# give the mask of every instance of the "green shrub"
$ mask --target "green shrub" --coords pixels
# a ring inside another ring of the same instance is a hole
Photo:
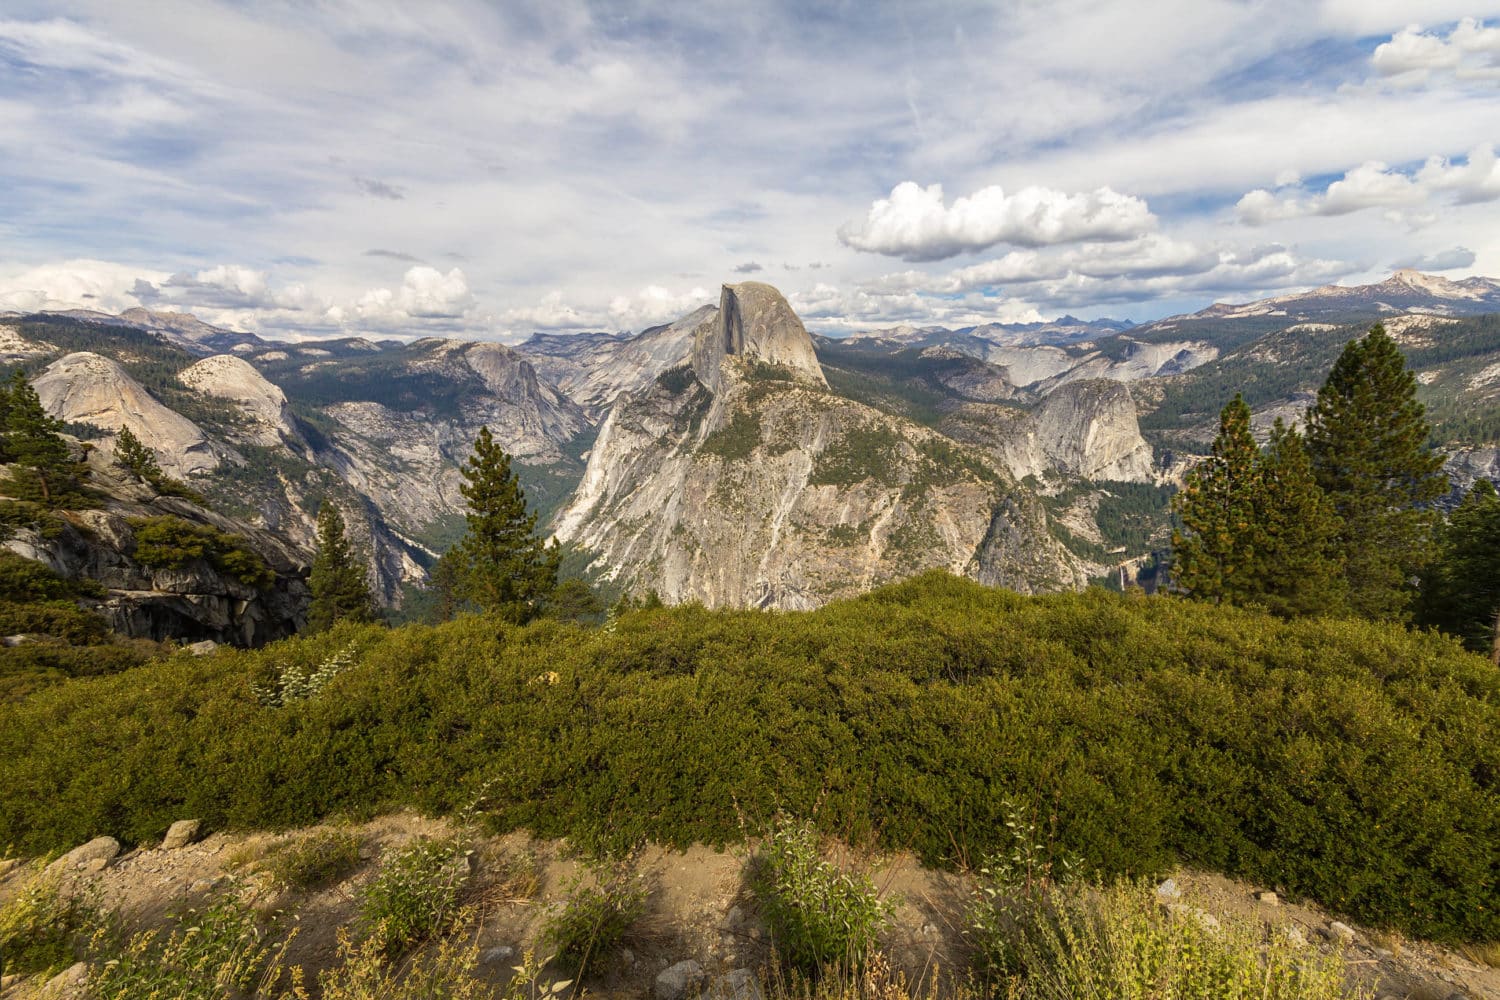
[[[143,932],[118,943],[104,933],[95,936],[90,995],[98,1000],[153,1000],[170,997],[174,1000],[235,1000],[255,984],[270,986],[280,977],[285,946],[273,947],[261,932],[249,910],[231,896],[225,894],[201,910],[190,910],[174,917],[171,925],[162,931]]]
[[[402,806],[437,815],[459,812],[489,783],[485,820],[494,831],[526,829],[601,851],[641,842],[728,844],[779,813],[817,817],[820,828],[949,864],[1011,850],[1000,789],[1036,791],[1027,813],[1045,816],[1057,848],[1108,875],[1156,873],[1180,862],[1287,889],[1366,924],[1457,940],[1500,940],[1500,672],[1451,640],[1386,625],[1342,620],[1281,621],[1255,612],[1097,591],[1029,598],[934,573],[811,612],[774,614],[681,607],[621,611],[604,630],[545,620],[518,629],[477,615],[432,628],[355,626],[212,657],[171,657],[114,677],[77,679],[0,710],[0,842],[35,855],[108,833],[132,843],[152,840],[184,814],[217,829],[283,829]],[[320,696],[266,709],[250,687],[268,669],[312,672],[353,642],[356,661]]]
[[[817,835],[810,825],[785,820],[779,823],[760,848],[751,881],[774,941],[794,965],[814,970],[830,964],[857,967],[874,948],[877,936],[892,912],[866,875],[848,872],[821,857]]]
[[[248,546],[244,539],[208,526],[195,524],[171,515],[131,519],[135,540],[134,557],[138,563],[151,567],[181,568],[196,560],[203,560],[249,586],[264,589],[274,583],[275,576],[261,557]]]
[[[263,866],[278,887],[302,890],[312,889],[340,881],[354,871],[360,864],[360,838],[351,831],[334,829],[310,833],[278,846],[269,853]]]
[[[628,929],[644,914],[648,890],[643,878],[636,870],[633,857],[614,861],[606,860],[590,865],[592,881],[586,884],[582,873],[565,888],[565,902],[547,918],[542,935],[559,957],[577,966],[578,974],[582,975],[589,961],[609,952],[618,944]]]
[[[1344,958],[1310,948],[1256,922],[1216,918],[1184,906],[1172,912],[1161,907],[1148,884],[1128,881],[1105,887],[1049,888],[1035,904],[1034,918],[1025,921],[1015,947],[1021,959],[1021,994],[1029,1000],[1079,1000],[1121,997],[1171,997],[1175,1000],[1363,1000],[1373,995],[1364,990],[1347,991]]]
[[[96,918],[93,910],[77,898],[60,894],[61,872],[50,874],[39,867],[24,879],[11,897],[0,908],[0,951],[6,975],[54,972],[72,964],[78,947],[87,936]]]
[[[1009,848],[985,857],[976,872],[976,887],[966,915],[966,934],[971,944],[976,965],[991,975],[1006,977],[1022,972],[1025,964],[1020,944],[1028,938],[1034,917],[1045,909],[1045,901],[1060,888],[1074,884],[1082,865],[1075,859],[1059,853],[1051,834],[1044,840],[1033,818],[1008,798],[1002,802],[1006,814],[1005,826],[1011,838]]]
[[[375,879],[360,891],[360,918],[372,940],[387,959],[394,960],[422,942],[438,937],[455,926],[459,915],[460,899],[468,875],[467,859],[463,843],[455,839],[417,841],[395,852],[383,862]]]

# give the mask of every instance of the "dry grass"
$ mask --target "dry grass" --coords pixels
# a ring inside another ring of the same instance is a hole
[[[1460,950],[1465,957],[1478,964],[1500,969],[1500,941],[1495,942],[1481,943],[1464,945]]]

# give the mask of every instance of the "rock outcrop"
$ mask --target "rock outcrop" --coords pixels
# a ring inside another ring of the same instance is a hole
[[[53,416],[64,421],[91,424],[114,433],[126,426],[148,447],[154,451],[165,474],[180,478],[219,467],[223,454],[196,424],[160,403],[116,361],[91,352],[75,352],[53,362],[32,382],[44,408]]]
[[[303,452],[309,447],[297,429],[285,393],[267,380],[247,361],[231,355],[214,355],[193,364],[177,376],[183,384],[207,395],[226,400],[234,404],[247,423],[240,435],[245,442],[267,447],[275,447],[283,444]]]
[[[59,530],[44,532],[20,527],[2,545],[19,556],[42,562],[66,579],[90,578],[105,587],[108,595],[96,605],[117,634],[141,638],[198,641],[207,639],[242,646],[257,646],[292,634],[304,624],[309,593],[305,580],[309,569],[306,556],[276,536],[177,497],[162,497],[122,472],[101,451],[88,454],[89,486],[104,497],[96,508],[66,512]],[[135,559],[137,541],[132,519],[171,515],[191,524],[238,537],[263,560],[274,576],[267,586],[253,585],[199,557],[177,566],[148,566]]]
[[[554,524],[557,537],[594,552],[606,575],[634,591],[656,590],[669,601],[697,600],[711,606],[805,609],[929,569],[940,568],[1026,591],[1066,588],[1084,583],[1078,561],[1051,537],[1041,505],[991,460],[925,428],[828,391],[813,357],[811,338],[774,288],[729,286],[718,316],[700,327],[692,365],[668,371],[646,390],[621,396],[600,430],[581,484]]]
[[[700,381],[712,391],[718,391],[722,384],[722,362],[729,357],[753,359],[789,370],[799,380],[826,387],[827,383],[815,353],[812,340],[801,321],[778,290],[764,283],[746,282],[723,286],[718,313],[695,328],[691,364]]]
[[[954,438],[990,450],[1016,479],[1057,475],[1089,480],[1148,483],[1155,480],[1152,449],[1140,434],[1135,405],[1128,387],[1113,380],[1067,383],[1052,391],[1031,411],[973,404],[959,408],[946,419],[942,428]]]

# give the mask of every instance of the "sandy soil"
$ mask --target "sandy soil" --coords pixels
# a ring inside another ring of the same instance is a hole
[[[68,891],[83,892],[136,927],[161,926],[168,917],[224,891],[237,891],[261,913],[298,928],[287,959],[310,972],[331,965],[337,952],[337,931],[355,919],[358,888],[371,877],[380,854],[419,838],[449,834],[448,824],[405,813],[385,816],[353,828],[362,842],[360,869],[341,884],[313,892],[276,892],[258,866],[262,857],[291,835],[218,833],[180,849],[141,848],[120,855],[101,870],[67,872]],[[650,889],[647,915],[630,931],[624,948],[589,969],[584,984],[593,996],[652,997],[655,977],[668,966],[691,957],[711,976],[742,968],[761,969],[771,960],[771,945],[745,881],[749,849],[718,851],[698,846],[681,853],[651,846],[636,859]],[[537,841],[517,834],[477,842],[471,896],[481,914],[476,944],[479,972],[499,987],[526,950],[541,951],[540,934],[548,912],[584,872],[563,841]],[[907,855],[867,857],[845,853],[844,861],[865,869],[895,908],[895,918],[881,941],[888,958],[914,982],[927,982],[966,965],[962,915],[972,886],[964,875],[925,869]],[[1355,976],[1380,996],[1408,1000],[1449,1000],[1456,997],[1500,998],[1500,972],[1453,950],[1358,926],[1347,953]],[[1284,899],[1271,904],[1257,899],[1257,887],[1208,873],[1183,870],[1172,876],[1182,892],[1181,902],[1213,914],[1298,929],[1313,948],[1341,947],[1328,915],[1316,907]],[[19,866],[0,879],[0,900],[17,887],[26,868]]]

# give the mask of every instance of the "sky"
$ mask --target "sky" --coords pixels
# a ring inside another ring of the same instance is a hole
[[[717,300],[720,284],[757,279],[781,288],[812,330],[835,334],[906,324],[960,326],[1081,316],[1142,320],[1334,282],[1363,284],[1407,266],[1453,278],[1500,273],[1500,0],[1138,0],[642,2],[90,2],[0,2],[0,309],[186,310],[211,323],[279,338],[452,336],[518,342],[535,331],[640,330]]]

